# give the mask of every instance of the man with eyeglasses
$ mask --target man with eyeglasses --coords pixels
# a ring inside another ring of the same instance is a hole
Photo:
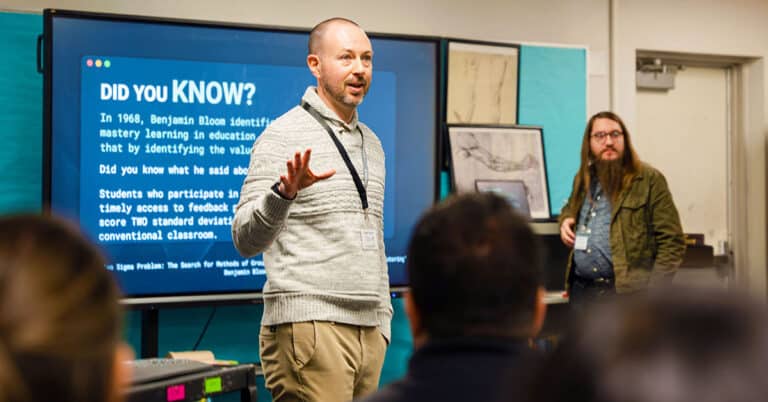
[[[612,295],[641,291],[652,285],[670,280],[682,261],[685,249],[684,238],[679,217],[666,181],[662,173],[639,159],[631,143],[629,133],[620,117],[608,110],[590,117],[585,130],[581,150],[581,163],[574,180],[572,192],[559,217],[561,239],[572,251],[566,271],[566,284],[571,304],[577,311],[592,302],[608,299]]]

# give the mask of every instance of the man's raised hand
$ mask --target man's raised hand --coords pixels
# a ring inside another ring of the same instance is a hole
[[[286,161],[287,173],[280,176],[280,183],[277,190],[286,198],[291,199],[295,198],[299,190],[306,188],[318,181],[327,179],[334,175],[336,171],[332,169],[320,174],[316,174],[310,170],[309,165],[311,154],[311,149],[307,149],[302,156],[301,152],[296,152],[293,159]]]

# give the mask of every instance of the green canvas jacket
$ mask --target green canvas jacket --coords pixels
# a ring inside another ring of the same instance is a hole
[[[613,206],[609,239],[613,263],[617,293],[628,293],[645,289],[650,285],[670,280],[681,263],[685,252],[684,237],[679,217],[665,178],[661,172],[647,164],[642,164],[640,172],[633,178],[629,187],[620,193],[617,204]],[[585,191],[573,191],[557,220],[560,226],[567,217],[574,217],[578,222],[579,212],[586,196]],[[573,249],[566,270],[566,289],[570,286],[569,277],[573,262]]]

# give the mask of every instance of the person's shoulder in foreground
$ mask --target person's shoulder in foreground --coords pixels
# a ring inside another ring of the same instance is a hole
[[[541,259],[538,242],[526,219],[516,213],[505,199],[492,193],[477,193],[452,197],[432,208],[418,222],[413,232],[408,253],[408,270],[410,290],[405,296],[405,304],[411,327],[415,350],[404,378],[386,387],[365,401],[369,402],[438,400],[443,401],[494,400],[523,388],[535,356],[529,348],[529,339],[537,334],[543,322],[544,312]]]

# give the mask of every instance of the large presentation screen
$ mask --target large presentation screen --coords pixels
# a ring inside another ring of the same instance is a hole
[[[231,223],[255,139],[271,121],[299,103],[304,90],[317,82],[306,67],[308,32],[238,26],[221,26],[197,23],[46,10],[45,18],[45,55],[46,113],[44,201],[51,212],[75,220],[110,259],[106,268],[115,274],[129,304],[257,297],[266,279],[261,257],[242,259],[231,242]],[[384,212],[384,235],[391,286],[406,285],[405,262],[408,237],[417,217],[436,200],[436,129],[439,42],[434,39],[371,35],[374,51],[374,71],[370,92],[359,109],[359,117],[379,135],[386,155],[386,186]]]

